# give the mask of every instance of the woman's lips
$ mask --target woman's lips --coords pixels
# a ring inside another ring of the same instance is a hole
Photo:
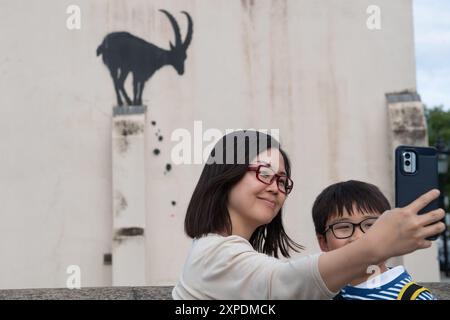
[[[275,203],[272,201],[266,200],[268,199],[258,198],[259,199],[263,201],[266,205],[273,209],[275,208]]]

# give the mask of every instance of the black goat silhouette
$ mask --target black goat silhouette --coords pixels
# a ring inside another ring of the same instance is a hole
[[[113,79],[118,105],[123,107],[123,102],[121,96],[121,92],[128,105],[142,105],[142,95],[145,83],[158,70],[165,65],[169,65],[173,66],[180,76],[184,74],[184,63],[187,56],[186,52],[192,39],[193,29],[193,23],[189,14],[183,10],[182,13],[186,15],[188,22],[187,33],[184,42],[182,41],[179,26],[174,17],[168,11],[160,9],[168,18],[173,28],[175,35],[175,45],[170,41],[170,50],[166,50],[135,36],[127,32],[114,32],[106,35],[102,43],[97,49],[97,56],[102,55],[103,61],[108,68]],[[130,71],[133,76],[133,103],[129,98],[124,87],[124,83]]]

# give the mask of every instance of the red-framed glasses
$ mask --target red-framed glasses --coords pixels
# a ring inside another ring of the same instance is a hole
[[[260,165],[256,166],[249,166],[248,171],[256,171],[256,178],[263,183],[269,185],[273,183],[276,178],[278,190],[283,193],[287,195],[292,191],[293,186],[293,182],[290,178],[283,174],[281,175],[277,174],[267,165]]]

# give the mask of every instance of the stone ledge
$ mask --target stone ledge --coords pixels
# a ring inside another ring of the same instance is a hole
[[[0,299],[5,300],[165,300],[172,299],[171,294],[173,286],[163,287],[97,287],[77,289],[58,288],[48,289],[22,289],[0,290]]]
[[[22,289],[0,290],[0,299],[5,300],[168,300],[172,299],[171,294],[173,286],[156,286],[152,287],[99,287],[76,289],[72,290],[63,288],[59,289]],[[450,300],[450,283],[420,283],[431,290],[435,296],[442,300]]]

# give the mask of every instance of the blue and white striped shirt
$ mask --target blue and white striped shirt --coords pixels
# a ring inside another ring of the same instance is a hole
[[[343,288],[340,292],[334,299],[339,300],[396,300],[400,292],[404,286],[413,281],[412,278],[404,268],[403,266],[398,266],[387,271],[376,277],[371,278],[370,280],[356,286],[351,286],[349,285]],[[427,291],[423,291],[417,296],[415,300],[437,300],[434,296]]]

